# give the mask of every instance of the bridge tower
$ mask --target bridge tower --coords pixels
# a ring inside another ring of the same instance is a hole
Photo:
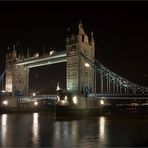
[[[69,33],[66,39],[66,43],[67,61],[67,90],[69,90],[71,92],[78,94],[85,94],[90,92],[94,92],[95,88],[94,75],[94,69],[87,64],[81,55],[81,53],[82,53],[88,57],[89,59],[94,60],[95,52],[95,44],[93,36],[93,34],[92,32],[90,37],[89,39],[83,28],[82,22],[80,20],[80,23],[78,25],[78,29],[76,33],[77,34],[72,34],[69,32],[67,33]]]
[[[6,92],[12,93],[12,89],[13,85],[12,82],[13,84],[13,79],[14,71],[13,70],[14,64],[17,58],[17,54],[15,49],[15,45],[13,45],[13,50],[6,55],[6,64],[5,69],[6,73],[5,84],[5,88]]]
[[[6,92],[12,93],[13,96],[18,95],[27,95],[28,93],[28,79],[29,69],[28,69],[23,65],[19,66],[15,64],[16,61],[24,58],[24,55],[21,56],[20,53],[18,56],[16,51],[15,49],[15,45],[13,45],[13,49],[11,53],[10,51],[6,56],[6,63],[5,70],[6,72],[5,87]]]

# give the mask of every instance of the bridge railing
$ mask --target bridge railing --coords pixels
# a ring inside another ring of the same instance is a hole
[[[92,98],[97,97],[95,98],[100,97],[148,97],[148,94],[90,94],[89,93],[88,98]]]
[[[148,88],[142,86],[138,84],[136,84],[124,78],[113,72],[106,67],[97,60],[95,59],[90,59],[83,53],[81,53],[82,56],[87,63],[94,69],[95,73],[95,80],[97,75],[98,76],[100,77],[100,83],[101,93],[106,92],[110,94],[112,93],[116,94],[120,93],[120,94],[124,93],[125,94],[141,94],[143,95],[148,94]]]
[[[47,99],[45,100],[57,101],[58,97],[57,99],[57,95],[40,95],[38,96],[21,96],[17,97],[17,101],[20,102],[24,103],[22,102],[26,103],[24,102],[29,102],[41,100]]]

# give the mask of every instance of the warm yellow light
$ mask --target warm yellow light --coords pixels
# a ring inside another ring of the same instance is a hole
[[[59,83],[57,83],[57,87],[56,90],[59,91],[60,90]]]
[[[4,100],[3,103],[4,105],[8,105],[8,101],[6,100]]]
[[[39,56],[39,53],[35,53],[34,56],[36,58],[40,57]]]
[[[32,96],[36,96],[36,93],[33,93]]]
[[[74,96],[72,99],[74,104],[77,104],[78,103],[78,99],[77,96]]]
[[[58,95],[57,97],[57,102],[61,101],[60,100],[60,97]]]
[[[103,105],[104,105],[104,101],[102,100],[100,100],[100,104]]]
[[[65,105],[66,103],[66,101],[64,100],[62,100],[60,101],[61,105]]]
[[[54,51],[50,51],[50,55],[53,55]]]
[[[85,63],[85,67],[90,67],[90,64],[89,63]]]
[[[35,100],[34,105],[37,106],[38,104],[37,100],[36,102]]]
[[[66,95],[64,99],[66,102],[68,99]]]

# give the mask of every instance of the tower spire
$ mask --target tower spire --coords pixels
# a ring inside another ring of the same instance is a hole
[[[85,35],[85,33],[83,27],[81,19],[78,26],[79,30],[78,34],[81,35]]]
[[[95,42],[94,39],[93,32],[91,32],[90,43],[90,45],[94,47]]]
[[[17,57],[16,48],[15,50],[15,45],[13,45],[12,57],[15,58]]]
[[[90,41],[93,42],[94,42],[94,39],[93,32],[91,32],[91,37]]]

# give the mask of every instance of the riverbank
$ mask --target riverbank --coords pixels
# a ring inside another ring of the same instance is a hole
[[[55,106],[53,107],[38,108],[34,108],[26,107],[27,108],[20,107],[2,108],[1,107],[0,112],[1,114],[6,113],[28,113],[43,112],[47,113],[52,116],[61,117],[69,117],[67,118],[74,117],[95,117],[104,115],[107,116],[116,116],[120,115],[124,116],[129,115],[148,115],[148,110],[141,110],[137,109],[137,110],[126,109],[122,110],[118,108],[107,109],[101,108],[85,108],[67,107],[59,106]]]

